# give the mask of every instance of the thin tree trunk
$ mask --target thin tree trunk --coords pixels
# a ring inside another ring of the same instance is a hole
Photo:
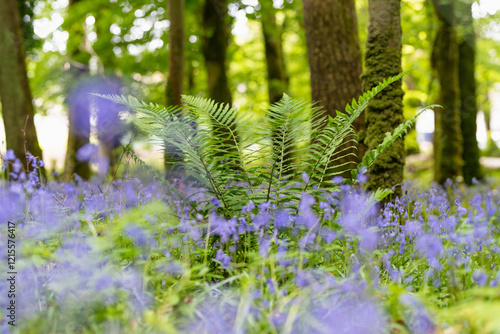
[[[228,0],[206,0],[204,5],[202,25],[204,32],[202,39],[202,49],[208,76],[208,94],[210,98],[217,102],[224,103],[232,105],[232,98],[228,83],[226,55],[230,34],[230,18],[228,14]],[[213,131],[215,135],[229,138],[224,141],[226,150],[231,151],[236,150],[236,143],[230,135],[228,129],[217,125],[213,123]],[[236,133],[236,126],[233,122],[232,131]],[[238,161],[233,163],[238,164]]]
[[[232,104],[232,98],[228,83],[227,72],[226,54],[229,40],[230,30],[229,17],[227,13],[227,0],[206,0],[204,5],[202,26],[204,31],[202,42],[202,49],[208,75],[208,93],[209,97],[217,102],[222,102]]]
[[[2,104],[2,114],[5,126],[6,142],[7,148],[13,149],[16,155],[27,169],[26,157],[25,153],[29,152],[42,160],[42,151],[39,145],[36,131],[34,123],[34,110],[30,88],[26,70],[25,53],[21,28],[21,20],[18,6],[15,0],[2,0],[0,3],[0,97]]]
[[[83,81],[90,75],[89,66],[90,54],[81,51],[80,47],[86,38],[83,26],[84,22],[82,21],[81,26],[74,30],[72,40],[79,44],[68,43],[67,48],[70,54],[68,74],[72,77],[72,81],[75,85],[67,97],[68,113],[68,136],[66,154],[65,158],[63,179],[67,182],[76,174],[84,179],[89,179],[91,173],[90,166],[88,161],[79,161],[76,156],[77,151],[82,147],[89,144],[90,140],[90,101],[87,95],[78,91]],[[69,4],[68,10],[72,10],[77,3],[82,0],[72,0]]]
[[[75,174],[84,179],[88,179],[91,173],[90,166],[88,161],[81,161],[77,159],[77,153],[80,148],[90,143],[90,98],[76,87],[68,96],[68,136],[64,170],[64,180],[69,181]],[[82,68],[78,69],[71,65],[70,72],[76,82],[82,82],[82,78],[88,76],[88,68]]]
[[[261,19],[262,28],[265,46],[265,52],[267,69],[268,83],[268,92],[270,104],[278,102],[288,90],[288,77],[286,71],[282,45],[282,32],[276,21],[276,11],[271,2],[262,2]]]
[[[183,91],[185,63],[184,59],[185,51],[184,18],[184,0],[168,0],[168,14],[170,23],[169,34],[169,69],[166,90],[166,98],[168,106],[181,106],[181,96]],[[171,163],[182,160],[180,152],[172,147],[167,143],[165,143],[165,150],[164,154],[166,174],[171,177],[181,172],[172,170]]]
[[[457,1],[458,24],[460,33],[458,46],[459,54],[459,76],[461,129],[463,138],[463,147],[462,158],[464,162],[463,171],[464,181],[468,184],[472,184],[472,178],[482,179],[483,176],[479,160],[480,154],[476,135],[477,131],[477,110],[478,112],[475,73],[475,64],[476,42],[472,13],[472,1]]]
[[[311,83],[312,99],[320,103],[329,116],[336,117],[336,110],[344,111],[347,104],[362,94],[362,82],[360,78],[362,70],[361,54],[358,33],[357,20],[354,0],[303,0],[303,6],[304,20],[310,71],[311,75]],[[364,140],[364,115],[361,115],[354,124],[355,130],[358,134],[360,143]],[[357,159],[342,159],[341,163],[352,161],[349,168],[354,168]],[[365,150],[364,146],[360,144],[358,149],[358,156],[363,157]]]
[[[462,175],[462,136],[460,126],[460,102],[459,79],[458,70],[459,66],[458,51],[458,46],[456,34],[456,27],[455,8],[454,1],[444,0],[433,0],[438,19],[439,26],[432,52],[432,67],[436,71],[440,86],[440,94],[439,103],[444,107],[435,110],[436,114],[436,131],[434,141],[436,145],[434,154],[435,156],[435,180],[440,183],[444,183],[448,178],[454,179]]]
[[[288,92],[288,77],[286,71],[285,63],[282,45],[282,32],[276,21],[276,10],[273,6],[272,2],[265,1],[261,3],[262,8],[260,12],[261,16],[261,21],[265,47],[265,51],[267,70],[268,87],[269,103],[272,104],[278,102],[282,99],[284,93]],[[293,146],[284,152],[284,160],[287,164],[291,164],[294,158],[292,152]],[[275,144],[279,136],[273,129],[272,140]],[[295,171],[291,169],[286,171],[288,175],[292,175]],[[278,145],[272,145],[276,149]]]
[[[183,94],[184,72],[185,39],[184,32],[184,0],[168,0],[168,14],[170,23],[169,32],[169,70],[166,91],[167,105],[172,106],[181,106],[181,95]]]
[[[386,78],[400,74],[402,70],[401,60],[402,56],[401,0],[369,0],[369,9],[370,21],[366,47],[365,63],[366,69],[363,75],[363,90],[366,91],[371,89]],[[376,148],[383,140],[386,132],[391,132],[404,121],[403,110],[403,98],[402,81],[394,83],[372,99],[366,111],[365,119],[366,123],[366,142],[369,149]],[[392,188],[402,183],[405,158],[404,139],[399,139],[378,157],[369,172],[368,188],[374,190],[381,188]],[[396,195],[401,195],[401,187],[395,187]]]

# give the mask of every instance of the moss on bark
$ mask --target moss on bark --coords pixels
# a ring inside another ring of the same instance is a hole
[[[459,63],[460,114],[461,118],[461,128],[463,139],[463,147],[462,158],[464,163],[463,168],[463,173],[464,181],[468,184],[472,184],[472,178],[480,179],[484,178],[479,161],[480,154],[476,135],[477,129],[477,111],[478,111],[476,90],[475,69],[476,40],[472,15],[472,0],[457,1],[457,19],[459,36],[458,37]]]
[[[369,90],[386,78],[402,73],[401,56],[401,21],[400,17],[401,5],[401,0],[369,0],[370,23],[366,47],[365,63],[366,69],[363,75],[363,90]],[[389,86],[371,101],[366,111],[365,122],[367,128],[365,142],[369,149],[376,148],[383,140],[385,133],[391,132],[404,121],[403,112],[403,97],[402,82],[398,81]],[[369,180],[367,185],[369,189],[374,190],[378,188],[392,188],[402,183],[405,159],[404,140],[399,138],[395,143],[388,148],[378,158],[369,171]],[[395,187],[396,195],[401,195],[400,187]]]
[[[458,68],[459,64],[459,57],[456,30],[455,5],[455,1],[451,0],[433,0],[439,24],[438,30],[433,48],[432,57],[432,67],[436,72],[440,85],[439,103],[444,107],[440,109],[434,111],[439,114],[436,119],[435,146],[434,152],[435,158],[435,182],[444,183],[448,178],[453,179],[462,176],[462,167],[463,163],[462,156],[462,137],[460,121],[460,97]]]

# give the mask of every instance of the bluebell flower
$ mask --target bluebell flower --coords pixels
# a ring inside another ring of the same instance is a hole
[[[19,174],[21,171],[22,165],[20,160],[18,159],[17,158],[13,164],[13,172]]]
[[[92,160],[94,160],[97,156],[98,151],[98,147],[96,145],[88,143],[79,148],[76,153],[76,157],[78,161],[82,162],[86,162]]]
[[[399,298],[400,303],[405,306],[408,307],[409,311],[408,321],[407,321],[412,333],[433,334],[436,330],[436,326],[430,315],[422,304],[417,298],[410,294],[406,293],[407,294],[402,294]]]
[[[145,245],[148,242],[149,238],[149,234],[142,229],[134,225],[128,225],[124,230],[127,235],[131,238],[136,245],[141,246]]]
[[[342,184],[344,182],[344,178],[341,176],[336,176],[332,178],[332,180],[333,184],[338,185]]]
[[[287,228],[289,228],[291,225],[292,220],[290,215],[284,210],[279,210],[274,216],[274,223],[275,227],[279,230]]]
[[[266,257],[268,255],[271,244],[271,240],[265,237],[259,239],[259,253],[262,257]]]
[[[488,282],[488,276],[484,270],[475,270],[472,275],[473,280],[475,281],[477,285],[482,287],[486,285]]]
[[[4,159],[8,161],[12,161],[16,159],[14,152],[12,149],[8,149],[5,154]]]
[[[221,204],[219,200],[215,197],[211,199],[211,203],[216,207],[217,207],[217,208],[221,206]]]
[[[218,249],[220,250],[217,250],[215,259],[221,262],[222,266],[222,267],[227,268],[229,267],[229,264],[232,258],[228,255],[224,253],[222,249]]]
[[[302,173],[302,178],[304,182],[306,185],[309,184],[310,180],[309,175],[305,172]]]

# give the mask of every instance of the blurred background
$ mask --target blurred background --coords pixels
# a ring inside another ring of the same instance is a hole
[[[125,114],[119,108],[97,102],[89,93],[129,94],[149,102],[167,104],[167,78],[170,72],[169,62],[171,23],[168,16],[167,0],[17,0],[22,23],[27,72],[34,108],[34,122],[44,161],[49,169],[63,174],[65,170],[78,171],[76,152],[86,144],[106,143],[109,151],[131,140]],[[207,0],[186,0],[182,9],[184,24],[184,57],[183,94],[211,97],[219,95],[221,100],[235,104],[242,110],[264,111],[271,99],[270,86],[277,84],[270,79],[266,63],[266,44],[276,39],[282,53],[282,83],[293,98],[311,100],[311,85],[302,4],[301,0],[254,0],[222,1],[212,14],[207,8]],[[477,135],[483,167],[495,174],[500,167],[500,114],[500,0],[480,0],[471,3],[476,35]],[[430,59],[438,23],[430,0],[402,0],[403,70],[412,71],[403,78],[405,118],[413,116],[425,105],[435,103],[439,94],[439,83],[431,68]],[[405,145],[408,156],[406,172],[408,176],[431,180],[434,116],[431,109],[419,118],[415,129],[406,136]],[[162,151],[145,137],[137,136],[133,147],[147,161],[161,168]],[[361,52],[365,46],[369,21],[368,0],[356,0],[356,12]],[[226,87],[212,87],[207,72],[222,61]],[[0,127],[0,152],[6,152],[4,123]],[[219,42],[207,32],[211,29],[224,29],[216,32]],[[224,23],[222,28],[213,23],[213,17]],[[100,167],[95,164],[89,167],[95,171]]]

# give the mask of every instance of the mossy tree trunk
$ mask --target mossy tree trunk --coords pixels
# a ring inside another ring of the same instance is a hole
[[[476,90],[475,69],[476,38],[474,29],[472,13],[472,0],[461,0],[457,2],[457,16],[459,31],[458,41],[459,59],[459,76],[461,129],[463,138],[463,147],[462,158],[464,163],[463,168],[463,173],[464,181],[468,184],[472,184],[472,178],[482,179],[483,176],[479,160],[480,154],[476,135],[477,131],[477,111],[478,111]]]
[[[455,0],[433,0],[434,5],[438,20],[438,29],[432,52],[432,66],[436,73],[440,86],[439,103],[444,107],[435,109],[436,117],[436,129],[434,141],[435,145],[434,151],[435,159],[435,182],[444,183],[448,178],[455,179],[462,175],[462,138],[460,122],[460,101],[459,78],[459,51],[456,32]]]
[[[42,151],[38,142],[36,129],[34,123],[34,110],[30,88],[26,70],[25,55],[19,9],[16,0],[2,0],[0,3],[0,98],[2,105],[2,114],[5,128],[6,142],[7,148],[12,149],[27,169],[27,165],[25,153],[29,152],[37,157],[42,158]]]
[[[363,75],[363,90],[366,91],[371,89],[386,78],[400,74],[402,70],[401,60],[402,54],[401,0],[369,0],[369,11],[370,21],[366,46],[365,65],[366,69]],[[403,110],[403,95],[402,84],[401,80],[391,85],[372,99],[366,111],[365,119],[366,127],[366,137],[365,142],[370,149],[376,148],[383,140],[386,132],[391,132],[404,121]],[[405,159],[404,139],[399,139],[388,148],[378,158],[369,171],[368,189],[374,190],[381,188],[391,188],[402,184]],[[401,187],[396,187],[396,195],[401,195]]]
[[[82,147],[90,143],[90,100],[87,94],[78,91],[83,81],[90,76],[89,63],[91,56],[89,53],[83,50],[83,43],[85,43],[86,37],[83,26],[85,24],[83,18],[77,27],[72,28],[74,38],[68,40],[67,49],[70,56],[68,73],[72,78],[73,87],[71,88],[66,100],[68,107],[68,134],[66,154],[64,164],[64,168],[63,179],[67,182],[76,174],[84,179],[88,179],[91,174],[90,166],[88,161],[79,161],[76,156],[77,151]],[[80,0],[70,0],[68,10],[76,9],[74,8],[83,1]]]
[[[185,52],[184,13],[184,0],[168,0],[167,7],[170,24],[169,31],[169,70],[167,79],[166,94],[167,106],[181,106],[181,95],[183,94],[184,80],[185,62],[184,58]],[[172,177],[180,176],[180,170],[173,171],[170,162],[179,161],[182,159],[181,154],[167,143],[165,143],[165,150],[164,154],[165,164],[165,169],[167,176]]]
[[[303,6],[304,22],[311,79],[312,101],[317,101],[325,110],[328,115],[336,117],[336,110],[344,111],[346,104],[351,102],[353,98],[358,98],[362,93],[362,82],[360,78],[362,69],[361,55],[357,24],[357,19],[354,0],[303,0]],[[354,127],[359,137],[359,141],[363,142],[364,132],[364,113],[355,122]],[[338,164],[351,161],[350,167],[354,167],[356,160],[349,157],[336,162]],[[365,150],[363,145],[358,145],[358,157],[364,155]]]

